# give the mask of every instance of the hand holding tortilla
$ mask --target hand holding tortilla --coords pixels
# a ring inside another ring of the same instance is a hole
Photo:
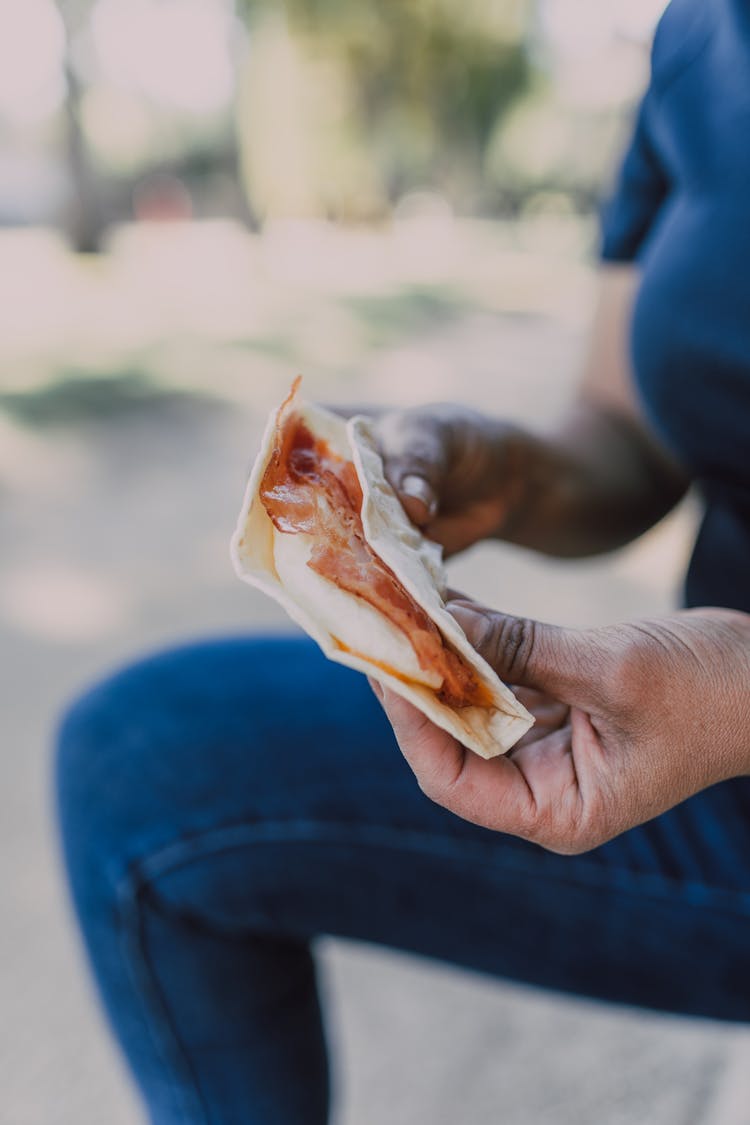
[[[384,475],[371,424],[362,415],[347,421],[297,398],[298,380],[290,395],[270,420],[248,486],[232,545],[232,556],[238,575],[276,599],[333,660],[369,674],[405,698],[476,753],[487,758],[507,751],[533,723],[532,717],[473,648],[443,602],[445,584],[440,550],[411,524]]]
[[[713,609],[683,611],[664,618],[586,630],[565,629],[500,614],[461,599],[451,606],[468,635],[499,674],[522,686],[518,692],[538,722],[508,755],[490,762],[479,760],[405,701],[376,688],[404,754],[426,795],[458,816],[491,829],[523,837],[553,851],[572,855],[587,851],[652,818],[710,785],[750,771],[750,616],[736,611]]]
[[[377,415],[373,428],[383,460],[384,472],[411,520],[431,539],[441,544],[447,554],[454,554],[486,538],[498,536],[517,519],[519,511],[527,507],[527,484],[537,477],[533,467],[539,463],[539,441],[518,427],[502,419],[492,418],[466,406],[440,402],[414,408],[388,410]]]

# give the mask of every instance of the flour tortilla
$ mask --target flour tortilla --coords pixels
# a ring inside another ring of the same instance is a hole
[[[473,647],[444,605],[445,579],[440,547],[425,538],[410,522],[385,476],[370,421],[362,415],[348,420],[295,397],[270,417],[248,484],[230,550],[237,576],[274,598],[318,644],[329,659],[368,674],[414,704],[426,716],[484,759],[507,752],[530,727],[534,720]],[[363,491],[362,521],[367,541],[489,690],[493,706],[453,708],[441,702],[435,692],[441,685],[438,674],[421,669],[409,639],[375,608],[316,573],[306,565],[314,542],[311,536],[278,532],[259,498],[261,482],[274,449],[277,427],[285,410],[293,410],[315,436],[325,439],[334,453],[353,462]],[[394,676],[377,665],[386,665],[399,674]]]

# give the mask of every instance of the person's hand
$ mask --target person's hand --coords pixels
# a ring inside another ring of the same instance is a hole
[[[376,418],[376,434],[384,464],[384,471],[411,520],[430,538],[440,543],[448,554],[453,554],[484,538],[500,534],[523,500],[530,476],[528,463],[536,454],[540,442],[513,425],[492,419],[466,407],[449,404],[439,404],[414,409],[385,411]]]
[[[568,630],[499,614],[462,599],[448,606],[472,642],[503,679],[518,686],[519,699],[537,716],[537,723],[509,754],[486,761],[469,751],[398,695],[374,684],[401,747],[425,795],[462,818],[481,825],[528,839],[558,853],[573,854],[586,851],[657,815],[713,783],[750,772],[750,614],[718,609],[689,610],[664,618],[582,631]]]
[[[607,403],[579,398],[554,429],[538,433],[456,404],[437,404],[402,410],[365,409],[372,419],[386,475],[411,520],[449,556],[485,538],[497,538],[560,557],[578,557],[612,549],[638,536],[671,509],[685,491],[687,479],[657,445],[639,421]],[[352,407],[336,411],[350,417]]]

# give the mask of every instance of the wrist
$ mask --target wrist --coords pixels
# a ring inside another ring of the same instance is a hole
[[[493,537],[545,553],[563,555],[579,553],[581,511],[586,507],[587,485],[580,463],[552,436],[541,436],[519,428],[505,428],[495,437],[496,459],[495,479],[499,481],[503,500],[502,515]]]
[[[750,775],[750,614],[739,611],[726,611],[721,611],[731,635],[731,655],[729,660],[730,698],[730,706],[734,713],[734,728],[736,732],[736,776]]]
[[[491,421],[489,438],[495,497],[500,515],[491,537],[530,546],[524,538],[538,522],[537,512],[544,489],[543,480],[550,477],[544,466],[546,455],[543,441],[520,427],[503,422]]]
[[[693,683],[694,698],[701,699],[704,718],[698,729],[702,727],[710,762],[720,766],[721,776],[711,777],[709,783],[732,777],[750,774],[750,614],[741,611],[718,608],[700,608],[683,611],[679,616],[689,626],[684,638],[693,649],[700,669],[700,676]]]

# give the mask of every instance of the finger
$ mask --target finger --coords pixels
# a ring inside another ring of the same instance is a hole
[[[573,751],[571,725],[568,723],[549,732],[539,739],[519,744],[511,751],[511,760],[522,776],[529,791],[534,811],[531,833],[541,843],[552,848],[574,843],[571,835],[582,819],[583,799]]]
[[[416,708],[389,689],[385,689],[383,706],[392,724],[399,746],[426,796],[455,814],[474,823],[530,838],[534,830],[534,812],[532,796],[522,774],[509,758],[501,756],[488,761],[465,749],[450,735],[434,724]]]
[[[468,595],[449,586],[446,590],[444,599],[445,603],[460,602],[470,604],[468,605],[474,604],[474,600]]]
[[[347,404],[324,402],[320,404],[327,410],[346,420],[357,415],[363,415],[371,419],[375,419],[385,413],[385,408],[381,405],[354,403]]]
[[[451,735],[434,725],[417,707],[386,687],[383,691],[382,703],[402,752],[416,776],[421,788],[429,795],[433,792],[448,789],[461,772],[467,752]]]
[[[465,633],[470,642],[504,680],[523,687],[537,689],[564,703],[583,702],[588,698],[587,688],[594,673],[592,662],[595,656],[586,642],[586,634],[486,609],[463,599],[449,603],[447,607]]]
[[[563,707],[557,720],[552,721],[535,716],[535,723],[515,744],[508,752],[509,757],[515,759],[516,754],[525,747],[543,740],[550,734],[570,726],[570,711],[569,707]]]
[[[373,693],[381,704],[383,700],[383,690],[379,682],[371,676],[366,676],[368,683]]]
[[[448,468],[448,455],[443,429],[437,421],[417,411],[395,411],[387,414],[378,420],[376,431],[386,477],[392,485],[410,518],[419,526],[424,526],[434,518],[438,510],[441,488]]]
[[[550,727],[558,726],[567,721],[570,706],[545,693],[534,689],[521,687],[512,687],[511,689],[520,703],[534,715],[537,726],[542,725]]]

